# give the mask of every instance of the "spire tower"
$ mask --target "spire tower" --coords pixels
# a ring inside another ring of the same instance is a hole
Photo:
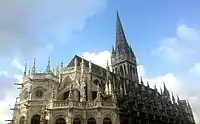
[[[117,15],[116,30],[116,51],[121,53],[122,52],[124,51],[122,50],[128,50],[129,45],[128,44],[126,40],[125,34],[123,28],[120,18],[118,11],[117,10]]]
[[[139,83],[137,69],[137,65],[136,58],[132,50],[132,49],[128,43],[126,39],[123,27],[121,21],[118,11],[117,12],[116,29],[116,37],[115,50],[113,46],[112,50],[111,61],[112,70],[114,73],[118,73],[118,74],[135,82]]]

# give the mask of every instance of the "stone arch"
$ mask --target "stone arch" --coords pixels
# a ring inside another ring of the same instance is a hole
[[[25,117],[23,115],[20,119],[20,120],[19,124],[25,124]]]
[[[105,117],[103,120],[103,124],[112,124],[112,121],[109,117]]]
[[[81,119],[78,117],[77,117],[73,119],[73,124],[81,124]]]
[[[108,118],[110,119],[112,123],[114,123],[117,117],[116,118],[116,113],[111,111],[109,112],[104,113],[104,115],[102,117],[103,119]]]
[[[62,117],[59,117],[55,120],[55,124],[66,124],[66,120]]]
[[[31,124],[40,124],[40,122],[41,116],[39,114],[35,114],[37,115],[32,116],[31,120]]]
[[[96,124],[96,119],[94,117],[90,117],[89,119],[88,117],[87,124]]]

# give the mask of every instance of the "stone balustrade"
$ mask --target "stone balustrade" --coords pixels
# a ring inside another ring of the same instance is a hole
[[[69,107],[69,102],[67,101],[54,101],[53,103],[53,107],[58,108]]]
[[[73,108],[82,109],[84,107],[82,102],[72,101],[54,101],[53,104],[53,108]],[[90,109],[99,107],[104,108],[112,108],[116,107],[116,104],[112,102],[90,102],[86,103],[86,108]]]

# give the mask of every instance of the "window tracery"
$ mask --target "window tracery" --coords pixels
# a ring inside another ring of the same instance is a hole
[[[66,123],[65,119],[60,117],[61,118],[56,119],[56,123],[54,124],[66,124]]]
[[[88,119],[88,123],[86,124],[96,124],[96,120],[92,117]]]
[[[73,124],[81,124],[81,120],[79,118],[75,118],[73,121]]]
[[[103,124],[112,124],[112,122],[110,118],[107,117],[103,119]]]

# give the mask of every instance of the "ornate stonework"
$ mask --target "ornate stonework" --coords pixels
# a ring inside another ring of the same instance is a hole
[[[173,101],[170,100],[169,92],[165,86],[163,92],[159,93],[156,88],[152,89],[148,86],[150,85],[145,86],[142,80],[138,81],[137,65],[136,58],[131,48],[127,43],[119,16],[117,15],[116,47],[112,51],[111,61],[112,65],[112,72],[110,71],[109,66],[105,69],[95,64],[76,55],[67,66],[63,66],[63,61],[56,69],[56,74],[50,66],[50,59],[48,60],[48,64],[45,72],[41,73],[37,73],[35,63],[36,59],[34,59],[34,64],[29,74],[25,71],[23,79],[21,83],[21,89],[19,101],[16,101],[13,111],[13,118],[12,120],[13,124],[88,124],[163,124],[195,124],[192,110],[189,103],[178,98],[177,103],[172,96]]]

